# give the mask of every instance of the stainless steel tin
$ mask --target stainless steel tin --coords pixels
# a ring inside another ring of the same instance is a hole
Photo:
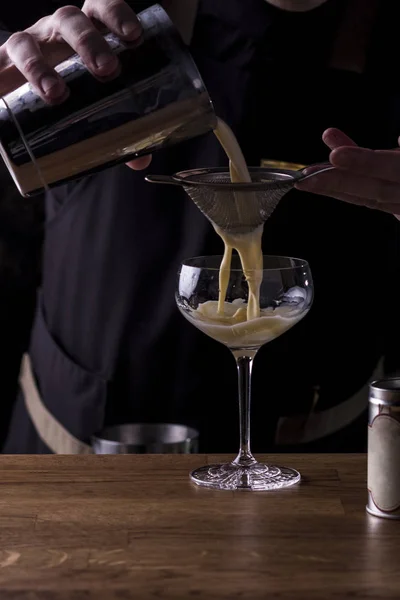
[[[125,44],[112,34],[105,35],[105,39],[119,58],[121,65],[121,75],[109,82],[100,82],[89,73],[77,54],[56,67],[71,90],[70,98],[59,106],[49,106],[34,92],[28,83],[0,99],[0,152],[21,194],[27,196],[43,191],[44,183],[52,187],[192,138],[209,132],[216,127],[216,118],[212,103],[196,66],[173,23],[161,6],[155,5],[139,14],[144,33],[140,41],[133,44]],[[31,158],[32,152],[40,171],[40,175]],[[26,146],[21,136],[22,130],[31,151]]]
[[[374,381],[370,386],[369,405],[368,444],[368,495],[367,512],[375,516],[392,519],[400,519],[400,378]]]
[[[198,452],[198,432],[192,428],[177,424],[172,424],[160,423],[158,424],[129,424],[111,427],[104,430],[92,438],[92,447],[95,454],[189,454]]]

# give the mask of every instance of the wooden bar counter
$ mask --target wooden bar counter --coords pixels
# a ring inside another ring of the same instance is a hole
[[[339,455],[280,455],[269,460],[298,468],[304,477],[302,483],[290,489],[268,493],[221,492],[198,488],[189,482],[189,470],[206,463],[218,461],[221,457],[189,456],[0,456],[0,600],[50,600],[243,599],[264,598],[316,600],[373,599],[400,598],[400,521],[381,520],[366,514],[366,457],[362,455]]]

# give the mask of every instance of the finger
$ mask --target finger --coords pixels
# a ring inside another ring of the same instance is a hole
[[[27,82],[25,78],[15,65],[8,55],[5,49],[5,44],[0,49],[0,97],[5,95]],[[46,64],[50,67],[54,67],[73,55],[74,51],[68,44],[59,42],[55,40],[41,45],[40,48]],[[29,34],[32,30],[33,37],[35,38],[33,27],[26,30]],[[69,94],[67,90],[66,95]]]
[[[359,206],[363,206],[370,209],[388,213],[394,215],[400,219],[400,215],[395,214],[400,212],[400,203],[379,203],[373,200],[370,200],[352,195],[348,194],[338,194],[333,195],[329,197],[348,203]]]
[[[34,38],[28,32],[20,32],[12,35],[5,44],[5,48],[11,61],[21,73],[28,82],[30,82],[44,100],[51,103],[56,103],[65,99],[68,93],[67,87],[61,77],[46,63],[39,47]]]
[[[343,146],[358,146],[353,140],[340,130],[335,128],[329,128],[324,132],[323,136],[323,140],[326,145],[332,150],[338,147]]]
[[[373,201],[380,203],[394,203],[398,202],[400,207],[400,186],[394,183],[377,179],[371,177],[356,175],[340,169],[336,169],[331,171],[317,175],[297,184],[298,189],[328,196],[337,197],[337,194],[347,194]]]
[[[126,162],[127,166],[133,170],[143,170],[147,168],[151,163],[152,162],[152,158],[149,154],[149,156],[144,156],[134,160],[127,163]]]
[[[400,218],[399,216],[400,212],[400,204],[398,203],[385,203],[385,204],[377,206],[376,208],[382,211],[392,214],[398,218]]]
[[[362,174],[396,183],[400,183],[400,153],[396,150],[372,150],[364,148],[344,147],[333,150],[330,156],[330,160],[334,166],[351,171],[357,174]]]
[[[0,71],[2,71],[10,66],[11,62],[7,52],[6,49],[6,43],[4,43],[0,48]]]
[[[102,23],[111,31],[123,39],[129,41],[134,41],[140,38],[142,34],[142,29],[139,21],[135,13],[125,1],[121,0],[88,0],[84,5],[82,10],[89,18],[93,18]]]
[[[6,44],[3,44],[0,48],[0,97],[4,96],[10,92],[16,89],[26,81],[22,74],[16,67],[6,51]]]
[[[364,206],[368,208],[375,209],[377,208],[377,202],[363,198],[354,195],[343,193],[332,193],[328,197],[348,203],[359,206]]]
[[[65,6],[56,11],[53,16],[53,27],[61,36],[79,55],[87,67],[95,76],[102,77],[109,77],[118,73],[119,63],[117,58],[112,51],[103,37],[98,31],[88,17],[81,11],[77,8],[72,6]]]
[[[339,200],[342,202],[346,202],[349,204],[354,204],[357,206],[364,206],[371,209],[375,210],[379,210],[393,214],[400,211],[400,203],[392,204],[380,204],[375,200],[371,200],[350,194],[337,193],[324,194],[335,200]],[[296,188],[300,189],[300,187],[296,185]]]

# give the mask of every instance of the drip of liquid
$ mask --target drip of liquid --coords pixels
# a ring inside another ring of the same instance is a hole
[[[248,284],[249,290],[247,309],[247,320],[258,319],[260,315],[260,288],[262,280],[263,259],[262,248],[262,241],[263,225],[252,232],[240,235],[234,235],[228,234],[215,225],[213,226],[224,242],[224,254],[219,273],[219,288],[218,315],[224,316],[226,295],[229,282],[232,255],[233,249],[238,252],[244,274]],[[224,121],[218,119],[217,127],[214,132],[218,140],[229,158],[231,183],[251,183],[251,179],[246,162],[238,142],[232,131]],[[244,215],[249,203],[249,193],[234,192],[235,203],[239,215]]]
[[[1,99],[3,102],[9,115],[13,122],[19,134],[27,152],[37,172],[39,180],[46,192],[51,194],[51,191],[44,177],[40,167],[20,125],[18,120],[3,97]]]

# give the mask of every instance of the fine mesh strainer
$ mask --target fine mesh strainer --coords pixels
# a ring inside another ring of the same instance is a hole
[[[151,183],[158,183],[182,186],[203,214],[214,224],[224,231],[230,234],[244,234],[254,230],[264,223],[272,214],[282,197],[293,188],[295,184],[317,174],[335,168],[329,163],[324,163],[317,165],[313,165],[297,171],[293,170],[269,168],[248,168],[253,183],[231,183],[229,170],[223,168],[201,169],[179,172],[172,176],[147,175],[146,180]]]

